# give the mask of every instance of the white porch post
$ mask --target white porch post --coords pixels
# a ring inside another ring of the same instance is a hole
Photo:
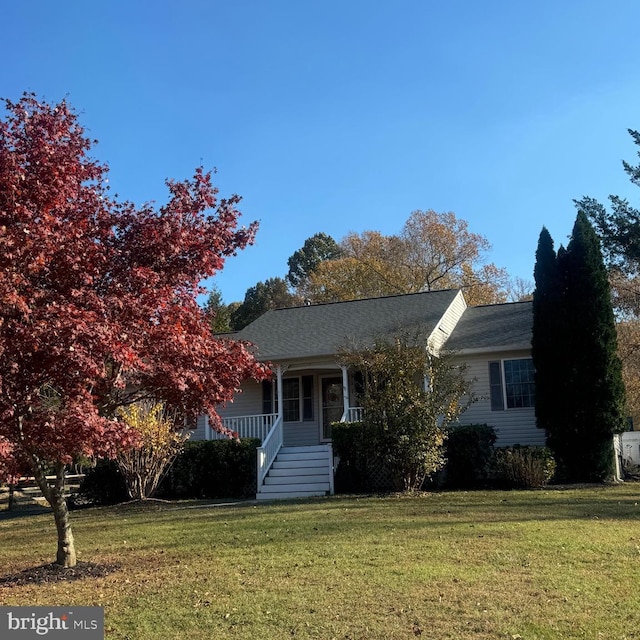
[[[277,365],[276,369],[277,383],[277,397],[278,419],[283,420],[283,386],[282,382],[283,376],[283,369],[281,365]]]
[[[343,416],[348,420],[348,415],[350,404],[349,388],[348,379],[348,375],[347,366],[341,365],[342,376],[343,396]]]
[[[212,430],[209,421],[209,416],[205,413],[204,420],[204,432],[205,440],[211,440],[212,438]]]

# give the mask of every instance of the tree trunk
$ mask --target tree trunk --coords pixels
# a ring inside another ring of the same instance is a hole
[[[58,542],[57,547],[56,563],[64,567],[72,567],[76,565],[76,556],[74,540],[69,520],[69,512],[64,494],[65,476],[65,469],[63,464],[59,462],[55,464],[55,483],[51,486],[46,477],[44,469],[38,464],[34,465],[34,472],[35,478],[44,496],[52,509],[56,525]]]
[[[57,550],[56,563],[65,567],[72,567],[76,565],[76,556],[75,545],[72,531],[69,520],[69,514],[65,496],[61,493],[57,496],[52,506],[58,535],[58,545]]]

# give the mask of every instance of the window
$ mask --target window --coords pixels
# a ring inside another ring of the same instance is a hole
[[[504,410],[504,397],[502,383],[501,362],[497,361],[489,362],[489,375],[490,389],[491,411]]]
[[[301,377],[285,378],[282,382],[283,418],[284,422],[314,421],[314,376],[303,376]],[[263,413],[277,413],[277,383],[266,380],[263,384]]]
[[[283,389],[283,420],[287,422],[299,421],[300,411],[300,403],[299,380],[298,378],[287,378],[282,381]]]
[[[313,376],[304,376],[301,378],[303,407],[303,415],[302,417],[303,421],[312,421],[314,417],[313,404],[313,383],[314,381]]]
[[[263,410],[263,414],[270,414],[277,413],[277,394],[275,394],[275,385],[273,381],[268,379],[262,381]]]
[[[489,362],[489,375],[491,410],[496,411],[507,409],[535,407],[535,390],[533,361],[529,358],[497,361]]]

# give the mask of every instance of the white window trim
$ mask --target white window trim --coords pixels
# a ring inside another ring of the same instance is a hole
[[[505,362],[510,361],[514,361],[527,360],[532,362],[532,357],[524,357],[502,358],[488,361],[489,371],[489,401],[492,406],[492,397],[491,392],[492,388],[490,364],[494,363],[498,363],[500,367],[499,371],[500,375],[500,383],[502,402],[502,408],[498,408],[494,409],[493,406],[490,407],[492,412],[509,411],[529,411],[535,408],[535,403],[529,406],[515,407],[509,407],[507,397],[507,384],[505,372]]]
[[[283,421],[290,424],[295,423],[307,423],[315,421],[315,398],[316,394],[315,383],[315,377],[311,375],[298,375],[294,376],[287,376],[286,378],[282,378],[282,386],[283,392],[286,381],[297,380],[298,386],[298,395],[297,399],[298,403],[298,420],[286,420],[285,417],[284,405],[287,400],[283,394],[282,401],[282,411]],[[303,380],[306,376],[312,378],[312,394],[310,399],[312,404],[312,417],[305,419],[304,416],[304,404],[305,400]]]

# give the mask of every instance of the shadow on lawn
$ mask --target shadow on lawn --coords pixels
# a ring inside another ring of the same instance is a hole
[[[342,495],[327,499],[289,503],[297,509],[308,511],[311,518],[315,512],[360,512],[349,522],[356,525],[358,517],[366,517],[365,511],[371,510],[372,520],[425,519],[430,521],[431,526],[441,524],[477,524],[483,522],[513,522],[596,519],[621,520],[640,520],[640,483],[627,483],[623,485],[555,486],[537,490],[491,491],[447,491],[407,495],[397,494],[382,496]],[[281,510],[286,509],[284,505],[269,504],[258,507]]]
[[[233,545],[236,537],[251,534],[252,545],[271,544],[280,537],[290,541],[340,537],[347,528],[352,535],[372,533],[378,527],[406,530],[424,529],[425,533],[457,525],[491,525],[496,523],[595,520],[640,521],[640,486],[620,486],[558,487],[527,491],[482,491],[425,493],[409,495],[396,494],[383,496],[365,495],[341,495],[333,497],[263,503],[247,502],[230,505],[199,505],[197,509],[168,503],[146,513],[136,510],[136,524],[182,528],[195,536],[202,535],[204,541],[213,530],[229,532],[221,538]],[[126,517],[132,513],[130,508],[109,509],[110,518],[116,514]],[[253,537],[255,529],[268,533],[263,540]],[[180,547],[181,541],[176,539],[170,546]]]
[[[596,519],[623,520],[640,520],[640,483],[626,483],[622,485],[552,486],[537,490],[491,491],[449,491],[378,495],[342,494],[330,497],[268,502],[244,501],[231,502],[211,501],[154,501],[132,502],[118,505],[83,509],[84,514],[98,517],[102,510],[111,518],[135,516],[138,525],[180,522],[186,526],[189,520],[222,521],[226,523],[269,517],[278,520],[288,515],[303,528],[308,526],[324,531],[342,527],[347,521],[351,529],[370,525],[375,522],[385,523],[394,521],[399,526],[407,526],[423,523],[430,526],[480,523]],[[0,511],[0,521],[51,513],[48,507],[33,506]]]
[[[51,513],[51,509],[47,506],[37,505],[32,505],[15,507],[11,509],[3,508],[5,509],[0,510],[0,521],[17,519],[27,517]]]

